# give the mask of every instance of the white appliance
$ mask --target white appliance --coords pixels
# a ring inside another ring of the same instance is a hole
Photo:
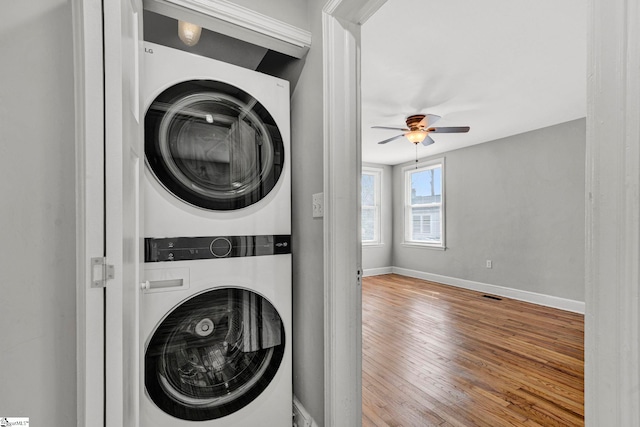
[[[235,66],[155,44],[144,43],[143,91],[145,106],[145,166],[144,187],[145,282],[140,304],[142,375],[140,414],[141,427],[288,426],[292,419],[291,310],[291,216],[289,87],[286,81]]]
[[[222,62],[167,47],[146,42],[144,48],[143,94],[146,110],[145,121],[144,234],[148,237],[283,234],[290,234],[291,191],[289,82],[284,80]]]
[[[149,263],[145,265],[146,286],[141,299],[141,336],[143,340],[144,391],[141,396],[140,418],[142,427],[221,427],[290,426],[292,421],[291,295],[291,257],[288,236],[246,236],[226,239],[212,238],[208,242],[203,239],[147,239],[147,247],[154,246],[161,259],[168,251],[189,253],[194,247],[216,247],[219,255],[199,260]]]

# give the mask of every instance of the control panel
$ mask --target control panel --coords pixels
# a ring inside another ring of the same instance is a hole
[[[291,235],[259,235],[257,236],[219,236],[197,237],[155,238],[145,238],[145,262],[182,261],[187,260],[210,259],[287,254],[291,254]]]

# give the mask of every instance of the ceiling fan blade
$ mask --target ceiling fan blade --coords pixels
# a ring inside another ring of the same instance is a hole
[[[436,142],[431,138],[431,137],[427,135],[425,139],[422,142],[423,145],[426,146],[430,145]]]
[[[469,131],[470,127],[466,126],[468,127],[434,127],[427,129],[428,132],[439,133],[465,133]]]
[[[442,117],[440,116],[439,116],[431,114],[426,114],[424,118],[419,122],[418,127],[425,127],[433,125],[436,122]]]
[[[389,142],[399,138],[404,137],[404,134],[401,134],[385,140],[378,142],[378,144],[385,144]]]
[[[409,129],[405,128],[392,127],[382,126],[372,126],[372,129],[385,129],[403,131],[409,131]]]

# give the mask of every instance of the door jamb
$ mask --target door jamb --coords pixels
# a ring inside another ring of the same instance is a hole
[[[585,289],[585,421],[587,426],[608,425],[640,425],[640,368],[640,270],[638,264],[640,256],[640,126],[637,119],[640,111],[640,8],[637,2],[622,0],[589,0],[587,25],[588,39],[587,137],[585,203],[586,212]]]
[[[324,175],[325,212],[324,231],[324,304],[325,308],[324,357],[324,417],[326,426],[360,425],[362,421],[362,384],[361,365],[362,349],[361,260],[359,198],[361,169],[360,64],[360,27],[387,0],[330,0],[323,9],[322,18],[323,29]]]
[[[77,0],[72,1],[74,65],[76,188],[76,345],[77,426],[103,426],[104,408],[104,289],[91,287],[91,257],[104,257],[104,123],[103,82],[102,9],[99,3]]]

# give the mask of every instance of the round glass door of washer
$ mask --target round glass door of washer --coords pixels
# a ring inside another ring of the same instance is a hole
[[[245,208],[263,199],[276,185],[283,169],[285,158],[282,136],[274,119],[262,104],[245,91],[225,83],[211,80],[194,80],[177,84],[163,91],[150,105],[145,116],[145,152],[147,165],[161,185],[181,201],[203,209],[225,211]]]
[[[202,421],[220,418],[242,409],[262,393],[273,379],[283,359],[285,342],[284,326],[275,308],[263,297],[248,290],[236,288],[222,288],[208,291],[190,298],[171,311],[156,328],[146,348],[144,373],[146,390],[150,398],[161,410],[177,418],[192,421]]]

